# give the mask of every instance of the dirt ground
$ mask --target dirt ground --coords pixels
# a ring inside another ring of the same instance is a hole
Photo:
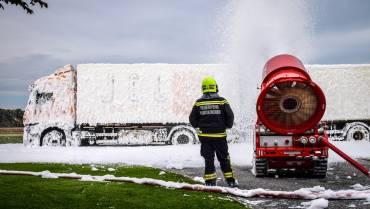
[[[346,190],[351,189],[351,186],[358,183],[364,186],[370,186],[370,178],[366,176],[357,170],[351,165],[346,162],[339,163],[333,163],[329,164],[328,174],[326,178],[322,179],[313,179],[306,176],[300,176],[289,174],[272,175],[271,177],[256,178],[251,172],[251,167],[234,167],[234,170],[238,178],[239,188],[244,189],[251,189],[260,188],[283,191],[293,191],[302,188],[321,186],[333,190]],[[268,208],[280,209],[293,208],[303,208],[301,204],[303,202],[307,202],[310,200],[294,200],[280,199],[258,198],[239,198],[240,201],[246,203],[255,209]],[[345,208],[370,209],[370,204],[364,204],[366,200],[329,200],[329,208],[338,209]],[[198,176],[202,176],[203,172],[202,168],[187,168],[180,170],[176,170],[176,172],[192,177]],[[358,159],[365,167],[370,168],[370,159]],[[219,186],[226,186],[222,179],[219,179],[218,184]],[[217,170],[218,176],[223,176],[219,168]]]
[[[0,134],[23,134],[23,127],[0,127]]]

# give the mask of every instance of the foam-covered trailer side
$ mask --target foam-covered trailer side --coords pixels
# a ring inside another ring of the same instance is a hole
[[[118,143],[129,144],[141,144],[161,142],[174,143],[190,143],[196,140],[196,133],[188,124],[188,117],[195,100],[201,95],[200,85],[201,81],[205,76],[212,75],[218,77],[215,72],[223,70],[224,65],[209,64],[97,64],[79,64],[77,68],[77,125],[81,130],[82,138],[89,138],[97,142],[106,140],[117,139]]]
[[[329,134],[333,140],[370,140],[370,68],[370,64],[355,64],[351,65],[347,64],[341,65],[306,65],[312,78],[320,85],[326,95],[327,103],[326,111],[324,115],[323,120],[328,124]]]

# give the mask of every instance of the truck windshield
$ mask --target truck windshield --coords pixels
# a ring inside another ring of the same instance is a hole
[[[49,101],[51,101],[53,94],[54,93],[38,92],[36,94],[36,104],[43,104]]]

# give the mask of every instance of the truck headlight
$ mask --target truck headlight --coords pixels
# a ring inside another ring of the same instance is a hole
[[[303,144],[307,144],[308,142],[308,141],[307,137],[301,137],[300,142]]]
[[[312,136],[309,138],[309,142],[312,144],[316,143],[316,138]]]

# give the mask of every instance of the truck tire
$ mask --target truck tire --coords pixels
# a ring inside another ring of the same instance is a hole
[[[345,137],[346,141],[370,141],[370,133],[369,129],[370,129],[365,123],[359,122],[355,122],[353,123],[347,124],[344,130],[346,130],[346,135]]]
[[[262,177],[267,176],[268,164],[268,163],[267,159],[263,158],[255,158],[254,161],[254,170],[256,177]]]
[[[196,138],[193,132],[187,128],[185,127],[181,127],[183,128],[179,128],[173,131],[170,136],[170,140],[171,144],[176,145],[194,144],[196,143]]]
[[[80,144],[80,146],[89,146],[90,144],[88,139],[81,139]]]
[[[325,178],[327,173],[327,158],[323,158],[315,160],[313,162],[312,176],[316,178]]]
[[[56,128],[52,129],[50,129],[43,132],[40,142],[40,146],[66,146],[66,138],[64,133],[65,132],[60,129]]]

